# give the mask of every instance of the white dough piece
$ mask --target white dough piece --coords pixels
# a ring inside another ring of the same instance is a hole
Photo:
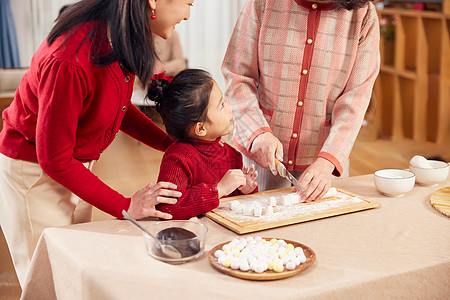
[[[291,199],[292,205],[300,203],[301,199],[301,196],[299,194],[295,193],[290,193],[289,195]]]
[[[280,202],[281,205],[286,206],[292,205],[292,201],[290,196],[288,195],[283,195]]]
[[[243,214],[244,212],[244,208],[245,210],[246,205],[240,204],[238,206],[233,209],[232,207],[232,211],[237,214]]]
[[[267,206],[266,208],[265,206],[264,214],[267,216],[272,216],[274,212],[273,206]]]
[[[273,196],[272,196],[268,198],[268,205],[271,206],[276,206],[277,202],[275,197]]]
[[[259,206],[255,206],[254,208],[253,215],[256,217],[261,217],[262,213],[262,207]]]
[[[252,204],[248,204],[250,205],[246,205],[244,209],[244,213],[243,211],[244,214],[249,216],[253,215],[254,207]]]
[[[415,167],[420,168],[425,168],[430,169],[432,168],[428,161],[425,157],[417,155],[410,160],[410,164]]]
[[[232,200],[234,201],[231,201],[229,205],[230,205],[231,210],[234,211],[240,204],[241,203],[237,200]]]
[[[325,198],[331,197],[335,197],[337,196],[337,192],[336,188],[332,187],[328,190],[328,192],[322,197]]]

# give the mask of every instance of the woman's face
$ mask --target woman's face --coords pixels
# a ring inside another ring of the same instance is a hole
[[[153,10],[156,17],[154,20],[149,17],[151,29],[153,33],[165,39],[169,38],[176,25],[182,21],[189,19],[190,15],[190,8],[195,0],[149,0],[150,6]],[[152,14],[152,11],[149,12]]]

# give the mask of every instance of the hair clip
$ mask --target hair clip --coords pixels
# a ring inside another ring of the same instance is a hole
[[[150,79],[153,80],[163,79],[165,80],[169,82],[169,83],[173,80],[174,76],[165,76],[166,71],[163,72],[158,74],[154,74],[152,78]]]

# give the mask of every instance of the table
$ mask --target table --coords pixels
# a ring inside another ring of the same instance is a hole
[[[269,299],[389,299],[397,298],[418,299],[448,299],[450,291],[450,219],[441,214],[430,205],[429,198],[434,191],[450,185],[450,178],[438,186],[430,187],[415,186],[404,198],[384,197],[376,191],[373,181],[373,174],[333,180],[333,186],[347,190],[382,203],[379,208],[252,233],[244,236],[257,236],[282,238],[296,241],[311,247],[317,255],[316,262],[308,270],[290,278],[272,281],[250,281],[229,276],[215,270],[210,264],[207,257],[208,250],[218,244],[239,236],[205,217],[199,219],[209,228],[205,252],[198,260],[181,265],[172,265],[157,261],[147,255],[141,233],[129,221],[113,220],[94,222],[44,230],[32,260],[31,270],[22,295],[24,299]]]

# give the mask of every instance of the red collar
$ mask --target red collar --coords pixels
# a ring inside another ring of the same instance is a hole
[[[209,157],[220,157],[223,155],[224,151],[223,142],[221,141],[221,137],[220,137],[213,141],[200,140],[196,139],[191,139],[191,143],[193,147],[197,149],[200,153]]]
[[[315,10],[313,9],[322,10],[330,10],[338,8],[336,4],[332,2],[328,3],[320,3],[312,1],[302,0],[294,0],[297,4],[301,6],[310,10]]]

